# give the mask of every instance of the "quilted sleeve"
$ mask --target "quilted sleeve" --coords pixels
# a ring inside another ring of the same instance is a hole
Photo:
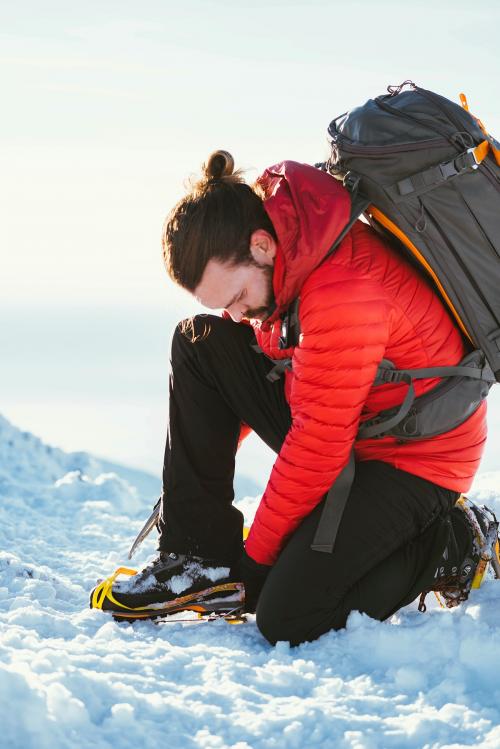
[[[293,357],[293,376],[290,398],[292,425],[274,465],[246,544],[246,552],[256,561],[263,564],[273,564],[287,538],[323,497],[347,462],[357,432],[360,415],[388,342],[391,319],[391,307],[380,284],[370,278],[359,276],[352,268],[337,266],[334,274],[321,269],[313,273],[303,287],[300,303],[301,338]]]

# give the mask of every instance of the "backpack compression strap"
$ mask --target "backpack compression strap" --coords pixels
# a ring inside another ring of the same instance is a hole
[[[395,369],[393,364],[388,360],[381,360],[373,385],[380,385],[390,383],[407,383],[408,389],[404,401],[395,413],[393,408],[386,412],[382,412],[373,419],[363,423],[358,430],[357,439],[367,439],[387,435],[407,416],[415,400],[416,395],[413,383],[415,379],[459,377],[490,384],[496,383],[496,378],[491,368],[486,362],[477,366],[467,366],[473,361],[475,356],[485,357],[478,351],[470,354],[458,366],[449,366],[409,369]],[[482,401],[482,393],[485,389],[480,387],[477,390],[477,399]],[[459,409],[460,409],[460,401],[456,401]],[[426,434],[422,434],[420,438],[425,438]],[[465,418],[470,415],[467,411]]]

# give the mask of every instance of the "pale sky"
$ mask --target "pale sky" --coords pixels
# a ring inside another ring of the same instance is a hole
[[[53,351],[51,367],[68,367],[64,348],[53,341],[55,326],[42,323],[47,310],[63,319],[88,311],[89,324],[78,328],[83,350],[90,352],[99,329],[95,312],[106,308],[118,327],[121,319],[147,308],[170,320],[198,309],[168,282],[161,263],[160,236],[164,215],[183,193],[183,183],[216,147],[232,151],[237,166],[247,168],[250,180],[268,164],[287,158],[312,162],[327,156],[326,127],[334,117],[407,78],[456,100],[465,90],[471,108],[498,138],[500,127],[498,32],[500,25],[500,2],[489,0],[476,6],[466,0],[403,3],[399,0],[307,2],[276,0],[241,2],[88,0],[84,3],[24,0],[14,3],[0,0],[0,160],[0,250],[1,254],[0,311],[13,341],[20,313],[38,323],[37,348]],[[99,387],[98,377],[91,395],[82,384],[80,365],[69,378],[75,386],[74,400],[84,395],[85,422],[75,432],[75,412],[44,386],[55,378],[31,359],[33,377],[21,390],[28,353],[21,344],[13,347],[3,379],[1,412],[64,447],[96,448],[112,458],[135,454],[132,442],[119,448],[118,427],[89,406]],[[107,352],[119,347],[133,357],[137,339],[122,333],[109,337]],[[126,399],[130,415],[138,391],[146,387],[138,375]],[[146,439],[141,419],[131,417],[136,444]],[[150,429],[163,434],[164,419]]]
[[[3,258],[1,296],[3,301],[68,303],[82,300],[164,305],[166,280],[161,267],[159,238],[164,215],[182,194],[185,177],[195,172],[214,147],[230,149],[238,166],[249,168],[251,178],[267,165],[286,158],[313,162],[327,155],[326,129],[330,119],[406,78],[456,99],[461,90],[467,91],[471,107],[495,133],[500,131],[498,36],[500,3],[490,0],[477,6],[463,0],[437,2],[296,2],[271,0],[264,2],[118,2],[24,1],[13,3],[0,2],[0,79],[2,96],[1,139],[0,245]]]

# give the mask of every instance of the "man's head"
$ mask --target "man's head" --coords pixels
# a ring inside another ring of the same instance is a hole
[[[264,230],[260,229],[253,232],[250,238],[249,258],[240,263],[226,262],[213,258],[208,261],[201,279],[193,293],[203,306],[212,309],[226,309],[234,321],[239,322],[243,318],[264,319],[271,311],[274,300],[272,281],[276,244],[274,238]]]
[[[277,244],[274,228],[263,206],[263,199],[243,181],[240,172],[233,173],[234,161],[229,153],[217,150],[203,167],[204,175],[192,188],[191,192],[176,205],[165,222],[163,234],[163,249],[166,268],[172,280],[191,292],[206,308],[226,308],[233,319],[239,322],[243,317],[263,319],[272,311],[274,301],[272,276]]]

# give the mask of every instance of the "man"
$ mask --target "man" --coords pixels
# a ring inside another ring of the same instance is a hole
[[[474,526],[487,533],[492,521],[476,507],[467,514],[454,506],[461,493],[468,490],[480,461],[486,437],[484,404],[455,429],[426,440],[404,441],[389,437],[358,439],[359,425],[404,401],[405,384],[374,385],[379,363],[387,358],[399,368],[417,368],[458,364],[466,352],[462,336],[426,279],[361,221],[356,223],[327,261],[324,256],[346,226],[350,212],[349,194],[334,178],[310,166],[288,161],[266,170],[253,189],[245,184],[226,151],[212,153],[201,179],[171,213],[165,225],[163,242],[166,266],[171,278],[189,291],[208,309],[226,309],[223,317],[199,316],[178,326],[173,339],[169,429],[164,466],[164,488],[159,524],[159,556],[138,575],[112,589],[117,604],[153,610],[166,601],[236,579],[245,583],[247,611],[256,610],[258,626],[269,641],[287,640],[294,645],[344,625],[351,610],[360,610],[382,620],[442,579],[458,588],[473,575],[478,561]],[[238,443],[252,428],[278,455],[243,550],[241,513],[232,506],[234,463]],[[312,549],[326,495],[346,465],[354,448],[357,469],[331,554]],[[283,337],[283,316],[297,298],[301,338],[291,346]],[[432,390],[439,381],[431,377],[415,383],[417,397]],[[275,365],[291,358],[291,367]]]

